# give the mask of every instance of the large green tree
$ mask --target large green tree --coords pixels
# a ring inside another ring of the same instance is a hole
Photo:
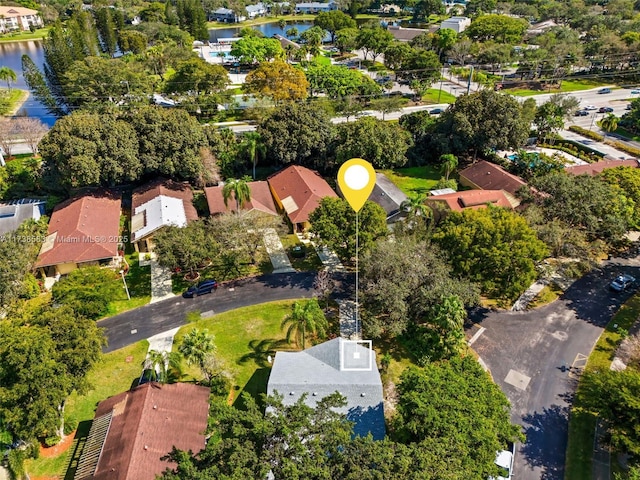
[[[616,167],[618,168],[607,169],[602,172],[601,177],[604,181],[612,185],[618,186],[624,193],[627,198],[632,199],[635,205],[633,224],[640,227],[640,170],[632,167]]]
[[[454,294],[465,306],[476,305],[479,299],[477,287],[466,280],[460,279],[454,275],[443,254],[438,247],[412,237],[399,236],[392,243],[384,240],[376,242],[369,252],[364,254],[360,263],[362,294],[362,300],[364,308],[363,326],[366,333],[376,338],[385,335],[400,335],[421,325],[426,324],[433,318],[443,299]]]
[[[297,101],[303,100],[307,97],[309,84],[303,71],[290,65],[280,60],[262,62],[258,67],[247,75],[244,87],[244,92],[260,95],[258,96],[266,97],[274,101],[276,105],[286,102]]]
[[[402,166],[407,162],[406,153],[412,142],[410,134],[399,125],[382,121],[371,117],[363,117],[354,122],[345,123],[338,125],[338,136],[336,152],[336,158],[339,165],[351,158],[362,158],[367,160],[376,168],[382,169],[397,168]]]
[[[382,93],[380,87],[368,76],[356,70],[337,65],[325,65],[318,63],[312,63],[306,68],[305,73],[309,86],[311,95],[322,93],[333,99],[353,95],[358,95],[369,96]]]
[[[317,14],[314,20],[314,24],[329,32],[331,36],[331,43],[335,43],[336,35],[337,31],[347,28],[356,28],[357,26],[356,21],[340,10],[334,10],[326,12],[321,12]]]
[[[615,242],[621,239],[624,234],[632,223],[635,209],[635,202],[619,187],[605,182],[600,178],[587,175],[574,176],[568,175],[563,172],[557,172],[544,176],[531,179],[530,186],[536,188],[538,192],[543,192],[543,195],[536,194],[529,197],[529,201],[540,206],[546,221],[557,219],[561,220],[570,227],[584,232],[589,242],[598,239],[610,242]]]
[[[525,19],[511,17],[506,15],[490,14],[478,16],[465,31],[466,36],[477,41],[481,41],[494,40],[503,43],[516,43],[521,40],[528,27],[528,23]]]
[[[171,269],[194,273],[197,268],[211,260],[218,252],[219,246],[215,238],[209,238],[207,226],[204,221],[194,221],[184,227],[168,226],[159,231],[154,237],[154,249],[158,256],[160,264]]]
[[[403,374],[397,388],[399,395],[396,416],[393,421],[394,437],[403,442],[415,442],[420,448],[437,452],[441,460],[433,466],[439,470],[431,478],[452,478],[483,479],[496,475],[495,456],[497,451],[505,448],[508,442],[524,439],[519,426],[510,423],[510,406],[506,397],[472,356],[456,357],[450,360],[430,364],[423,368],[409,367]],[[463,398],[467,401],[454,400]]]
[[[472,154],[475,158],[477,154],[492,149],[511,149],[518,148],[523,145],[528,135],[530,126],[522,117],[522,108],[518,101],[512,97],[489,90],[483,90],[476,93],[462,96],[440,116],[434,133],[438,141],[442,143],[445,149],[454,154]]]
[[[546,245],[538,239],[535,233],[522,217],[510,210],[489,205],[487,208],[474,210],[467,209],[462,212],[451,212],[439,226],[433,237],[434,242],[446,251],[455,273],[464,276],[481,285],[484,293],[500,298],[514,299],[528,288],[537,275],[535,267],[547,254]]]
[[[311,104],[289,104],[281,107],[258,124],[257,131],[261,136],[267,149],[267,158],[278,164],[285,164],[294,163],[312,167],[326,167],[329,147],[335,136],[335,128],[331,121],[329,114],[323,109]]]
[[[357,47],[363,50],[365,61],[370,54],[372,56],[371,60],[375,61],[377,57],[381,55],[391,44],[393,40],[393,35],[387,30],[379,26],[373,27],[364,27],[360,29],[356,38],[356,43]]]
[[[262,38],[254,36],[245,36],[233,43],[230,54],[241,62],[250,64],[262,62],[284,57],[284,52],[280,43],[277,39],[269,38]]]
[[[311,224],[311,231],[320,237],[320,242],[336,252],[339,257],[344,261],[350,262],[356,253],[356,214],[345,199],[325,197],[320,204],[308,217]],[[358,214],[359,250],[361,254],[370,248],[377,239],[387,235],[386,214],[383,208],[368,200]]]

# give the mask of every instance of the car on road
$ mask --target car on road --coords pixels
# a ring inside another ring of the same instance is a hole
[[[631,94],[640,94],[640,89],[633,89],[632,91],[631,89]]]
[[[432,115],[436,115],[440,114],[444,112],[444,109],[440,108],[436,108],[431,110],[428,112]]]
[[[583,106],[583,110],[587,110],[588,111],[593,110],[597,110],[598,106],[597,108],[595,105],[588,105],[584,107]]]
[[[504,450],[497,452],[496,456],[495,463],[498,467],[499,473],[497,477],[490,477],[490,480],[510,480],[513,474],[514,452],[514,448],[511,450]]]
[[[191,298],[212,292],[218,288],[218,282],[215,280],[204,280],[195,285],[190,287],[183,293],[183,297],[187,298]]]
[[[609,287],[611,291],[621,292],[632,286],[635,281],[635,277],[627,274],[620,274],[610,283]]]
[[[598,110],[599,113],[610,113],[614,111],[614,109],[610,107],[600,107]]]
[[[574,116],[588,116],[589,114],[589,112],[585,110],[577,110],[574,114]]]
[[[609,88],[603,88],[597,91],[598,94],[606,94],[611,93],[611,89]]]

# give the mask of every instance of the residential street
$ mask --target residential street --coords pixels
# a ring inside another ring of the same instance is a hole
[[[224,283],[214,293],[192,298],[184,298],[179,296],[148,305],[99,321],[98,325],[106,330],[109,345],[103,350],[106,353],[185,324],[186,314],[192,311],[198,311],[205,316],[209,316],[247,306],[272,301],[310,297],[313,292],[312,285],[316,274],[308,272],[301,273],[279,274],[267,275]]]
[[[526,312],[493,312],[484,310],[474,311],[473,320],[485,330],[472,345],[488,367],[494,379],[512,402],[512,421],[523,425],[527,440],[516,452],[514,479],[523,480],[562,480],[564,476],[565,453],[567,444],[569,403],[575,387],[576,373],[584,364],[603,328],[622,303],[630,297],[632,292],[617,294],[609,291],[608,284],[620,272],[626,272],[640,279],[640,258],[617,258],[607,262],[601,270],[595,270],[572,285],[561,299],[538,309]],[[469,333],[473,335],[478,328],[474,327]]]

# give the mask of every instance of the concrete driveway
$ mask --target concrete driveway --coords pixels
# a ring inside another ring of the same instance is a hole
[[[584,365],[603,328],[622,304],[633,292],[615,294],[609,291],[608,284],[618,272],[626,272],[640,279],[640,263],[637,258],[618,258],[605,263],[602,269],[593,271],[572,285],[560,299],[546,306],[527,312],[498,312],[479,309],[470,315],[476,325],[467,332],[470,337],[479,331],[478,326],[487,329],[478,335],[472,345],[489,369],[495,381],[512,403],[512,421],[522,426],[528,440],[519,446],[516,454],[514,478],[521,480],[562,480],[564,476],[565,453],[567,444],[569,406],[576,386],[577,373]]]

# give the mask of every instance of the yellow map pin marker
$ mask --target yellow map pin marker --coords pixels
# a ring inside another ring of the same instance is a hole
[[[340,168],[338,174],[338,183],[341,191],[344,197],[353,209],[358,213],[369,197],[376,183],[376,177],[374,169],[370,163],[360,158],[353,158],[344,163]]]

